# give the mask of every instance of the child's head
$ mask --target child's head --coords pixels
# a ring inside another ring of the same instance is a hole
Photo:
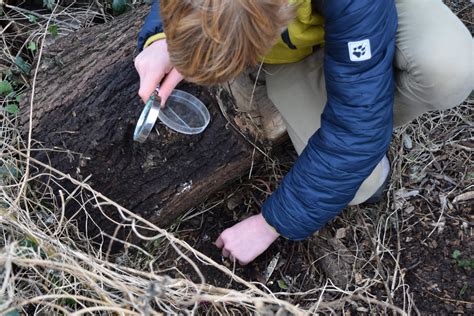
[[[188,80],[199,84],[210,85],[223,82],[235,77],[247,66],[257,64],[258,60],[265,55],[272,46],[293,15],[293,10],[288,4],[288,0],[162,0],[160,12],[164,24],[171,61],[178,71]]]

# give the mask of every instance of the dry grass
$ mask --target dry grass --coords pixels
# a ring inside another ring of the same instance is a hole
[[[190,245],[121,207],[92,189],[87,184],[71,179],[77,186],[77,191],[54,196],[47,188],[42,193],[32,189],[39,174],[34,177],[25,177],[26,163],[25,146],[13,122],[4,116],[1,129],[2,139],[1,229],[3,238],[0,259],[2,270],[1,302],[2,312],[14,309],[47,314],[60,312],[81,314],[93,311],[105,311],[109,313],[138,314],[174,313],[185,310],[228,313],[240,311],[259,312],[282,309],[295,314],[318,311],[366,310],[371,306],[381,311],[388,308],[401,314],[412,312],[415,306],[399,262],[402,241],[399,234],[410,225],[403,212],[409,205],[406,195],[396,195],[407,186],[400,177],[417,166],[423,170],[449,148],[453,153],[450,158],[455,163],[466,165],[471,159],[472,147],[467,147],[466,141],[472,141],[471,103],[467,103],[449,111],[424,116],[413,123],[396,131],[394,144],[392,148],[393,176],[387,204],[361,210],[356,207],[349,210],[332,225],[346,229],[345,239],[355,242],[350,246],[353,259],[352,283],[344,289],[331,285],[331,280],[309,291],[272,293],[262,283],[250,283],[242,279],[225,266],[194,250]],[[200,276],[202,282],[192,282],[186,274],[179,279],[167,277],[167,272],[154,270],[161,254],[134,247],[127,261],[120,264],[111,262],[76,229],[74,223],[64,217],[64,206],[69,199],[83,200],[87,198],[100,210],[103,204],[113,205],[132,227],[148,228],[156,232],[155,236],[141,238],[160,242],[162,251],[173,251],[176,258],[208,265],[239,286],[239,290],[220,288],[207,284],[197,268],[194,274]],[[54,183],[67,176],[32,159],[30,163],[33,171],[46,167],[48,179]],[[403,139],[406,134],[417,135],[409,155],[405,154]],[[459,187],[446,197],[451,201],[469,188]],[[382,284],[385,293],[380,300],[375,294]],[[307,260],[315,264],[319,259],[309,254]],[[404,303],[395,308],[394,298]],[[291,303],[296,299],[300,302],[299,307]],[[433,138],[434,131],[440,138]],[[466,124],[469,128],[458,129]]]
[[[351,207],[332,223],[329,230],[340,233],[336,239],[346,248],[333,251],[336,255],[350,264],[349,283],[343,288],[337,286],[320,271],[317,263],[322,260],[312,250],[318,238],[295,244],[307,269],[301,272],[302,279],[288,289],[273,292],[266,281],[250,282],[238,275],[238,269],[213,260],[185,241],[198,227],[186,231],[183,227],[194,218],[202,218],[238,191],[250,209],[258,209],[258,201],[252,193],[252,189],[268,193],[281,179],[290,166],[275,157],[255,171],[250,179],[243,179],[232,188],[185,215],[171,233],[137,216],[87,185],[29,157],[31,141],[21,137],[17,127],[17,117],[1,114],[0,139],[0,246],[0,314],[15,310],[30,314],[58,314],[145,315],[185,313],[230,314],[258,313],[266,315],[311,314],[317,311],[338,314],[353,311],[378,313],[411,314],[418,311],[410,286],[406,280],[407,268],[400,264],[405,233],[422,221],[433,223],[433,235],[446,215],[446,209],[456,206],[455,199],[467,192],[472,192],[473,102],[469,100],[462,105],[448,111],[430,113],[395,131],[390,154],[392,162],[392,180],[386,203],[368,207]],[[74,200],[87,208],[91,224],[104,205],[112,206],[122,217],[122,225],[128,227],[145,242],[140,246],[125,244],[125,252],[113,261],[108,256],[107,249],[101,249],[101,245],[91,245],[89,237],[78,231],[74,220],[64,216],[66,204]],[[75,10],[69,21],[63,11],[44,16],[38,28],[25,32],[26,38],[43,42],[45,31],[54,18],[69,23],[60,32],[73,31],[72,25],[86,26],[91,16],[87,15],[76,24],[79,14]],[[440,173],[457,185],[447,188],[433,186],[421,196],[418,191],[426,184],[425,175],[446,154],[456,174]],[[6,45],[1,57],[2,65],[14,65],[15,55],[23,48],[11,46],[14,40],[2,32],[2,40]],[[203,267],[229,282],[227,288],[217,287],[209,282],[199,267]],[[53,194],[51,184],[58,185],[65,179],[77,187],[73,192],[63,191],[58,195]],[[440,204],[425,212],[407,211],[425,201],[435,201]],[[154,236],[142,236],[137,230],[154,231]],[[15,19],[24,18],[24,13],[17,9]],[[48,184],[38,189],[39,178]],[[185,261],[190,270],[179,271]]]

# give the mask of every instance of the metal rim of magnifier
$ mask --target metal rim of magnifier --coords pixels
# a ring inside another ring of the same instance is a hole
[[[156,91],[146,103],[145,107],[141,113],[134,132],[134,141],[142,143],[147,139],[157,120],[160,110],[160,102],[155,102],[158,97]]]

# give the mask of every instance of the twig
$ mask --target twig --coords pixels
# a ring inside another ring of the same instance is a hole
[[[375,304],[382,307],[391,309],[392,311],[404,316],[408,316],[408,314],[404,311],[398,307],[390,303],[385,302],[375,299],[368,297],[363,296],[359,294],[358,294],[353,297],[361,300],[362,300],[370,304]]]
[[[16,11],[19,12],[37,17],[49,21],[47,22],[48,26],[51,21],[57,24],[61,24],[65,26],[69,27],[75,30],[76,30],[80,29],[80,25],[76,25],[63,21],[57,19],[53,17],[56,7],[57,9],[57,4],[55,7],[52,12],[49,16],[45,15],[43,15],[34,11],[29,10],[17,7],[12,5],[6,4],[4,4],[5,7]]]

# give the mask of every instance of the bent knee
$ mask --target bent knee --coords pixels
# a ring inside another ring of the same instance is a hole
[[[470,93],[474,87],[474,41],[469,31],[463,24],[445,5],[437,1],[398,1],[399,15],[399,31],[397,35],[397,52],[394,65],[400,70],[397,79],[397,83],[403,94],[410,96],[412,100],[416,100],[427,105],[426,108],[439,109],[444,109],[460,104]]]
[[[472,49],[460,54],[457,54],[450,51],[437,54],[436,58],[426,58],[421,64],[423,75],[421,85],[427,87],[426,93],[428,102],[439,110],[453,107],[463,102],[469,95],[473,89],[474,81],[474,65]]]
[[[402,86],[417,94],[417,99],[426,104],[438,110],[450,108],[463,102],[469,95],[474,88],[474,46],[471,38],[468,45],[455,45],[458,46],[464,46],[464,50],[460,51],[454,48],[444,47],[440,49],[428,50],[423,54],[416,57],[411,68],[406,70],[403,76],[399,76],[399,80],[405,80]]]

